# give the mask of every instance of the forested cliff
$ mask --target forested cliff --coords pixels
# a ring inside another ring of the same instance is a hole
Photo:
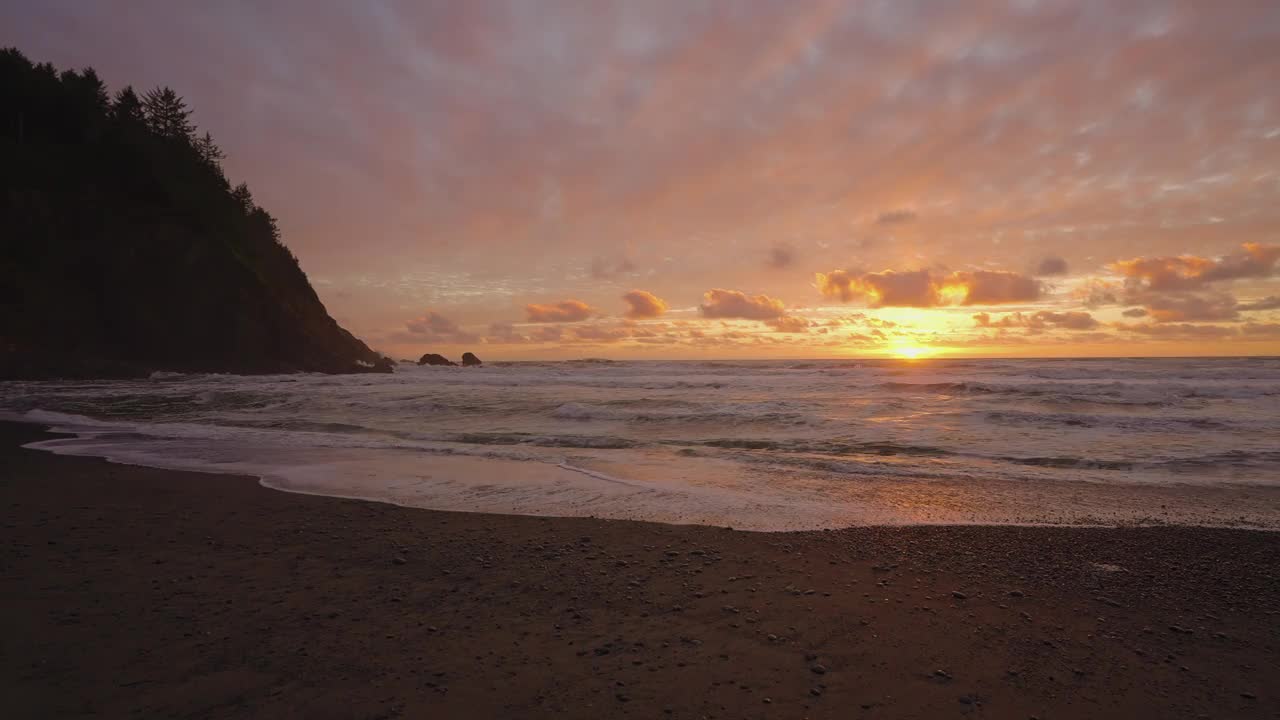
[[[181,96],[164,87],[140,95],[127,86],[112,95],[93,70],[59,72],[49,64],[32,64],[17,49],[0,50],[0,378],[73,376],[96,377],[141,375],[157,370],[237,373],[390,371],[391,364],[337,324],[326,311],[291,252],[283,244],[274,218],[255,203],[246,185],[231,186],[220,165],[223,154],[208,133],[197,134]]]

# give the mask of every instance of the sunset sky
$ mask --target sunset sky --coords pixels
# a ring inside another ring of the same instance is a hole
[[[224,165],[274,216],[331,314],[372,346],[397,358],[471,350],[485,359],[734,357],[1280,354],[1280,3],[1270,0],[1136,0],[597,2],[95,2],[46,0],[0,3],[0,43],[61,67],[94,66],[111,88],[168,85],[181,93],[228,155]]]

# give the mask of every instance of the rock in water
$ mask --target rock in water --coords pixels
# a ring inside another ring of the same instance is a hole
[[[457,364],[438,354],[432,353],[426,353],[418,360],[418,365],[449,366],[456,366]]]
[[[470,352],[467,352],[462,355],[461,363],[463,367],[479,366],[483,364],[477,356]]]

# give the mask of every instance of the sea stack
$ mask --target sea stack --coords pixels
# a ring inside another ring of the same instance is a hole
[[[418,365],[447,366],[455,366],[458,364],[451,361],[439,354],[431,353],[426,353],[418,360]]]
[[[482,366],[482,361],[477,356],[470,352],[467,352],[462,355],[461,362],[463,367]]]

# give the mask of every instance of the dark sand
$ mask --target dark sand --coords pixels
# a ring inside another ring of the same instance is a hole
[[[162,471],[17,449],[42,434],[35,427],[0,424],[0,562],[4,717],[362,718],[663,717],[682,718],[1069,718],[1280,717],[1280,534],[1175,527],[1130,529],[979,527],[861,528],[835,532],[759,534],[704,527],[436,512],[271,491],[248,478]]]

